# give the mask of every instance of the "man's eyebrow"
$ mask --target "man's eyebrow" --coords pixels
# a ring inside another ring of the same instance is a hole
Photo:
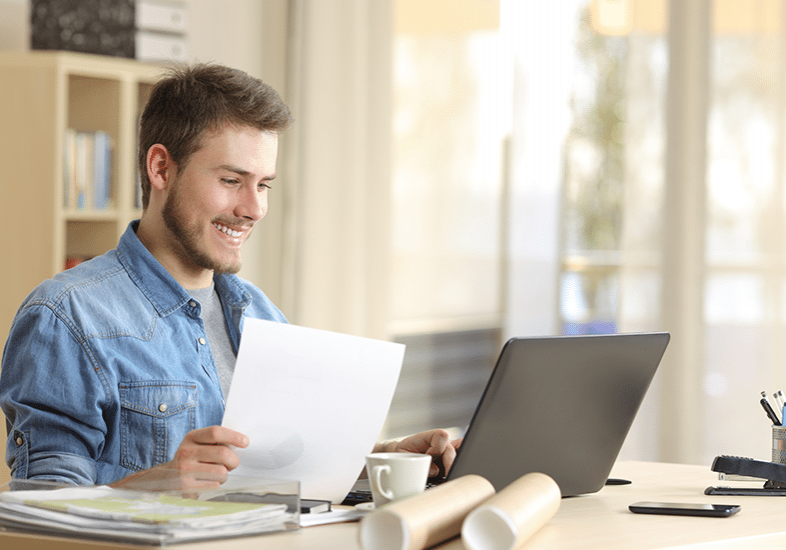
[[[240,167],[225,164],[218,167],[219,170],[224,170],[232,172],[244,177],[251,175],[251,172]],[[275,174],[262,178],[262,180],[269,181],[275,179]]]
[[[219,170],[224,170],[232,172],[242,176],[246,176],[250,175],[250,172],[242,168],[236,166],[230,165],[225,164],[218,167]]]

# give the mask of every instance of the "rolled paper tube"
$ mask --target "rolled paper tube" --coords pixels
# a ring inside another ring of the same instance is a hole
[[[359,532],[361,547],[365,550],[420,550],[431,547],[458,535],[465,517],[477,506],[494,494],[494,487],[489,481],[479,475],[466,475],[427,490],[421,494],[387,504],[372,512],[362,519]]]
[[[529,473],[513,482],[474,510],[467,516],[462,527],[462,541],[469,550],[513,550],[521,545],[552,518],[558,510],[561,500],[561,493],[558,485],[551,477],[542,473]]]

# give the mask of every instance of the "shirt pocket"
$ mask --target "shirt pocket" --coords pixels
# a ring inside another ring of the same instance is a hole
[[[121,465],[132,470],[144,470],[172,459],[176,451],[186,434],[196,428],[196,408],[198,404],[198,394],[195,382],[172,380],[156,380],[136,382],[120,382],[119,387],[121,410],[120,426],[121,432]]]

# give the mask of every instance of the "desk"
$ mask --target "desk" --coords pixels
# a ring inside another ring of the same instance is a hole
[[[709,466],[695,466],[639,462],[620,462],[613,469],[612,476],[633,480],[631,485],[606,487],[596,494],[563,499],[557,515],[524,545],[525,550],[585,549],[590,548],[644,550],[685,548],[690,546],[691,550],[745,548],[786,548],[786,497],[772,497],[704,496],[703,491],[708,485],[717,485],[717,474],[710,471]],[[323,550],[328,549],[359,550],[356,522],[307,528],[298,533],[283,533],[245,538],[166,546],[184,550],[245,550],[249,548],[284,550]],[[681,517],[631,514],[627,508],[630,503],[641,500],[697,502],[739,503],[743,506],[739,513],[728,518]],[[112,548],[152,548],[148,546],[122,545],[10,533],[0,533],[0,548],[7,550],[25,549],[68,550],[102,550]],[[437,550],[464,550],[461,541],[457,539],[440,545]]]

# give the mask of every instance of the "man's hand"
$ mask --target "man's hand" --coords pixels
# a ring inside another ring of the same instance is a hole
[[[431,455],[433,462],[429,473],[430,477],[446,475],[450,469],[456,456],[456,449],[460,446],[462,439],[451,440],[447,430],[435,429],[409,436],[403,439],[379,443],[375,446],[374,452],[407,452]]]
[[[143,490],[145,485],[153,485],[149,489],[154,489],[156,484],[163,484],[172,489],[185,489],[217,487],[227,479],[229,473],[239,465],[239,459],[231,447],[246,448],[249,443],[248,437],[238,432],[221,426],[211,426],[189,432],[184,438],[171,461],[158,465],[151,469],[127,477],[113,484],[114,487],[134,488],[136,486]]]
[[[194,430],[186,434],[174,456],[173,460],[161,466],[186,472],[196,471],[205,472],[215,472],[215,478],[224,481],[229,471],[234,470],[239,464],[239,460],[236,454],[229,447],[246,448],[250,442],[246,436],[236,431],[220,426],[210,426],[210,427]]]

